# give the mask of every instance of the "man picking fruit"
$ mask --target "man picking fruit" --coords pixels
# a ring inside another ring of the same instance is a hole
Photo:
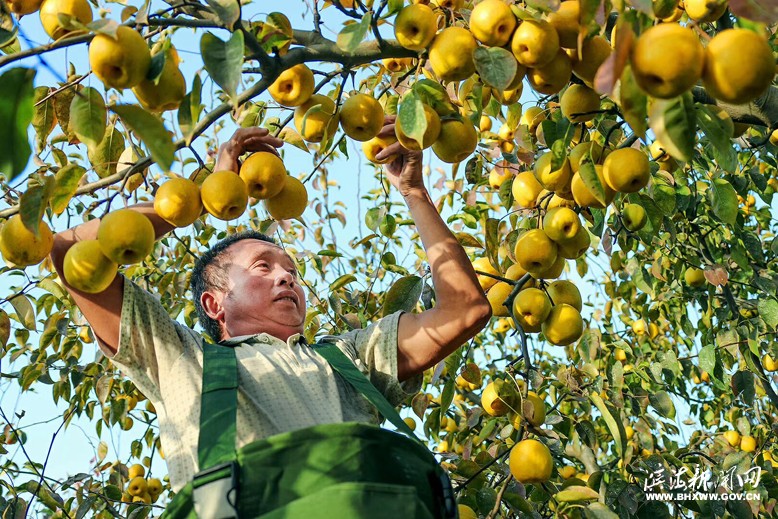
[[[212,342],[233,347],[237,358],[238,382],[236,448],[277,434],[323,424],[343,422],[378,422],[377,412],[306,343],[303,337],[307,299],[292,258],[269,238],[256,232],[229,235],[198,259],[192,275],[192,291],[200,322]],[[467,255],[439,215],[422,181],[422,152],[405,150],[397,142],[381,152],[379,158],[395,157],[384,166],[387,178],[403,197],[416,224],[431,268],[436,307],[420,313],[397,312],[362,328],[330,339],[346,354],[394,406],[419,390],[423,371],[441,361],[482,329],[492,314]],[[172,319],[153,295],[119,274],[104,291],[92,295],[65,285],[92,327],[103,351],[154,404],[159,417],[161,440],[164,445],[172,490],[179,491],[198,471],[198,442],[203,365],[203,336]],[[283,144],[262,128],[239,129],[220,150],[215,170],[238,170],[238,159],[247,152],[274,151]],[[56,235],[51,257],[62,280],[64,255],[76,242],[95,239],[101,221],[93,220]],[[155,213],[151,204],[140,204],[131,208],[151,220],[157,240],[174,228]],[[387,118],[381,135],[394,134],[394,118]]]

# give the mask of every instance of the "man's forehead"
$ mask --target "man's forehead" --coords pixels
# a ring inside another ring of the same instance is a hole
[[[273,243],[262,240],[254,239],[245,239],[237,242],[228,247],[227,252],[234,257],[251,257],[263,254],[272,254],[278,256],[286,256],[291,258],[287,252],[281,247]]]

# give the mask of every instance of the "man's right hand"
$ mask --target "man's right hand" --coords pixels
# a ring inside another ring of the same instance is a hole
[[[237,173],[239,170],[239,157],[248,152],[257,152],[261,151],[270,152],[278,155],[277,147],[278,148],[284,145],[282,140],[269,134],[268,129],[257,127],[241,128],[236,131],[231,138],[220,147],[217,157],[216,165],[214,171],[230,170]]]

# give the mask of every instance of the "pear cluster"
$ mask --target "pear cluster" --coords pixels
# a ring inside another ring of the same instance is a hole
[[[129,503],[151,504],[156,503],[162,493],[163,489],[161,480],[157,478],[146,478],[144,465],[134,464],[129,469],[128,481],[122,496],[122,502]]]
[[[518,20],[510,6],[500,0],[483,0],[474,6],[468,21],[468,27],[450,26],[438,32],[438,14],[429,6],[418,3],[402,8],[395,20],[395,36],[399,44],[412,51],[427,51],[430,67],[437,78],[443,82],[462,81],[473,75],[476,70],[473,55],[478,46],[507,48],[516,60],[516,72],[506,89],[492,89],[503,104],[514,104],[521,95],[524,77],[535,91],[548,95],[560,92],[574,74],[591,88],[597,70],[613,50],[607,40],[599,36],[586,39],[579,50],[578,46],[580,7],[578,0],[570,0],[562,3],[558,11],[550,14],[544,19]],[[454,11],[459,8],[455,5],[447,9]]]

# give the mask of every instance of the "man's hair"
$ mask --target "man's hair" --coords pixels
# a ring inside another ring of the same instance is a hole
[[[229,258],[228,248],[240,240],[251,239],[263,241],[278,245],[274,239],[258,231],[248,230],[231,235],[218,242],[201,256],[196,261],[192,274],[191,287],[199,320],[206,333],[214,340],[219,342],[222,338],[222,330],[219,322],[208,315],[201,303],[201,297],[204,292],[211,290],[227,291],[228,287],[228,282],[226,262]]]

